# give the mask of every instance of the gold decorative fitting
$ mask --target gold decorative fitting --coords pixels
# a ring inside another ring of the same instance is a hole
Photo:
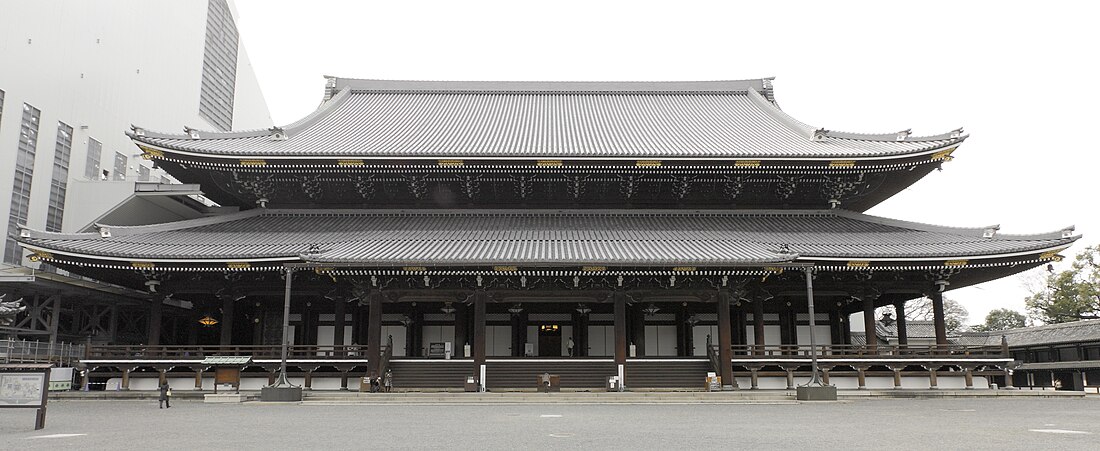
[[[1045,252],[1040,255],[1040,259],[1044,260],[1048,260],[1057,262],[1062,261],[1064,257],[1057,254],[1061,249],[1057,250]]]
[[[219,322],[218,320],[208,315],[207,315],[197,321],[204,326],[211,327],[218,324]]]
[[[459,166],[464,166],[464,160],[438,160],[437,163],[440,166],[446,166],[450,167]]]
[[[494,265],[493,270],[497,272],[514,272],[518,270],[519,269],[515,266],[495,266]]]
[[[934,153],[931,158],[932,161],[950,161],[954,159],[951,154],[955,151],[956,147],[951,148]]]
[[[672,268],[672,271],[677,272],[692,272],[696,271],[696,267],[690,266],[680,266]]]
[[[243,159],[239,161],[241,166],[266,166],[266,161],[261,159]]]
[[[426,267],[420,266],[407,266],[402,268],[404,271],[409,272],[419,272],[426,271]]]
[[[639,160],[635,162],[637,167],[658,167],[662,166],[662,161],[658,160]]]
[[[344,159],[336,161],[339,166],[364,166],[364,161],[355,159]]]
[[[944,266],[952,267],[956,267],[965,266],[968,264],[968,260],[947,260],[949,261],[945,261]]]
[[[847,264],[848,267],[857,268],[866,268],[870,266],[870,261],[858,261],[854,260],[852,261],[848,261]]]
[[[250,268],[251,264],[248,262],[227,262],[227,267],[231,269],[241,269]]]
[[[52,253],[40,250],[32,250],[33,254],[31,257],[32,261],[37,261],[33,259],[37,259],[48,260],[53,259]]]
[[[139,144],[139,148],[142,152],[142,158],[146,160],[151,160],[155,158],[163,158],[164,154],[163,151],[145,146],[140,146]]]
[[[737,160],[734,164],[735,167],[758,167],[761,165],[761,161],[757,160]]]
[[[607,266],[585,266],[581,268],[583,272],[602,272],[607,270]]]
[[[847,168],[854,167],[856,163],[854,160],[834,160],[829,163],[829,167],[840,168]]]
[[[538,160],[536,163],[537,166],[542,167],[559,167],[563,165],[562,160]]]
[[[785,269],[781,267],[765,267],[764,270],[772,273],[779,274],[784,273]]]
[[[155,264],[151,262],[146,262],[132,261],[131,266],[135,268],[141,268],[146,269],[155,267]]]
[[[330,272],[334,270],[334,268],[328,267],[317,267],[313,269],[315,273],[320,275],[321,274],[325,274]]]

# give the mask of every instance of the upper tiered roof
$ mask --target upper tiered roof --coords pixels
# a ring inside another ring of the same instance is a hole
[[[774,102],[770,79],[685,82],[469,82],[332,79],[321,108],[300,121],[282,128],[227,133],[187,129],[187,134],[165,134],[137,128],[130,134],[135,141],[154,150],[219,158],[312,159],[371,158],[388,159],[520,159],[543,158],[582,159],[631,159],[878,160],[935,153],[956,145],[967,137],[959,130],[935,136],[914,137],[907,131],[883,134],[859,134],[830,131],[799,122],[780,110]]]

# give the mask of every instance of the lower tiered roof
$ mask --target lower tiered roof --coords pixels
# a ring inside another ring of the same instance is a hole
[[[843,210],[664,210],[297,210],[257,209],[232,214],[149,226],[119,227],[100,225],[98,232],[69,234],[22,230],[18,241],[42,258],[61,261],[106,262],[123,266],[153,264],[159,267],[180,264],[222,267],[243,263],[317,262],[377,266],[463,266],[508,265],[551,267],[582,265],[631,266],[757,266],[799,262],[831,262],[836,265],[865,266],[892,264],[964,265],[984,259],[1001,259],[1046,253],[1048,257],[1077,239],[1069,229],[1044,235],[998,235],[996,228],[951,228],[882,218]]]

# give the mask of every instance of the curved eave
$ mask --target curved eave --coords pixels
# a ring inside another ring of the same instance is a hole
[[[1038,263],[1062,260],[1060,253],[1080,236],[1054,245],[1030,250],[1008,253],[977,255],[962,255],[958,254],[922,257],[837,257],[808,255],[778,254],[775,260],[745,260],[724,262],[708,261],[664,261],[656,262],[607,260],[587,262],[535,261],[468,261],[444,262],[428,259],[389,260],[385,261],[325,259],[323,255],[308,255],[304,254],[260,257],[248,256],[217,258],[151,258],[134,255],[106,255],[82,253],[21,241],[20,245],[33,253],[32,260],[119,269],[141,270],[146,269],[177,270],[256,270],[260,268],[273,269],[289,263],[369,267],[406,267],[487,266],[510,265],[522,267],[566,267],[589,266],[666,268],[688,266],[717,268],[726,267],[781,267],[785,264],[808,265],[829,270],[889,270],[912,269],[965,269]]]

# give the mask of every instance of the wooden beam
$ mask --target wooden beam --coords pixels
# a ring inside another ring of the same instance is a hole
[[[730,311],[732,294],[728,289],[721,289],[718,294],[718,304],[717,308],[718,318],[718,352],[721,382],[724,387],[734,387],[737,385],[732,372],[732,336]]]

